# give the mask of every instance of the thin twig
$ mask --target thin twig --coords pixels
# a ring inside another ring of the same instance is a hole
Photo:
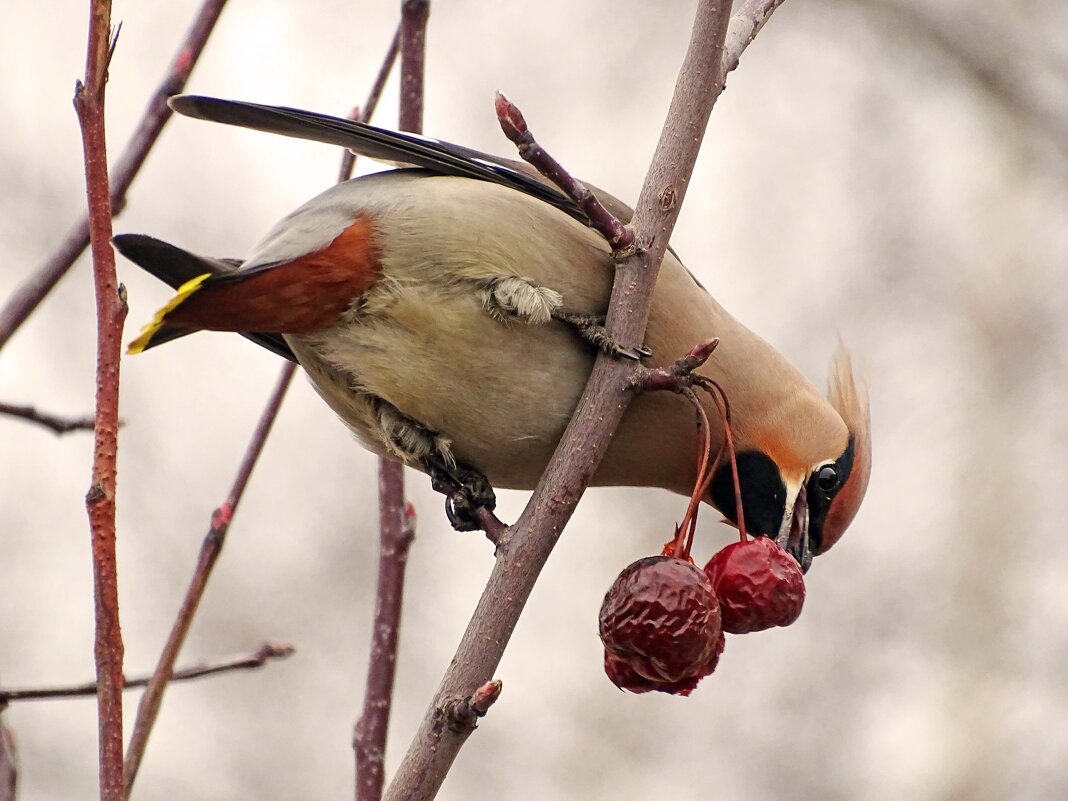
[[[148,738],[157,717],[168,681],[173,678],[173,667],[189,630],[213,567],[221,551],[228,527],[278,413],[296,368],[295,364],[287,363],[282,369],[274,391],[268,400],[246,452],[226,502],[214,511],[210,530],[205,538],[192,580],[148,689],[141,700],[126,758],[126,791],[129,796],[147,745]],[[373,114],[397,53],[398,33],[394,38],[362,110],[361,117],[366,120]],[[348,179],[353,165],[346,166],[343,161],[339,181]]]
[[[644,368],[637,373],[631,387],[635,392],[654,391],[667,391],[678,392],[684,388],[693,386],[695,379],[695,370],[708,360],[719,344],[719,338],[712,338],[697,345],[687,354],[673,363],[671,367],[663,368]]]
[[[13,417],[43,426],[58,435],[80,430],[93,431],[96,422],[93,417],[73,418],[66,418],[39,411],[34,406],[26,405],[18,405],[0,402],[0,414]]]
[[[750,45],[772,14],[785,0],[745,0],[732,16],[724,46],[724,55],[725,75],[738,67],[742,53]]]
[[[273,661],[285,659],[295,653],[294,647],[288,644],[264,643],[253,653],[214,662],[207,662],[174,670],[170,682],[189,681],[225,673],[259,669]],[[14,689],[8,690],[0,689],[0,709],[8,702],[65,699],[96,696],[98,687],[95,681],[63,687]],[[125,679],[124,689],[129,690],[147,687],[152,679],[151,675]]]
[[[386,796],[387,801],[428,801],[433,798],[470,732],[456,732],[441,724],[443,704],[450,698],[467,696],[491,679],[540,572],[599,463],[633,393],[627,392],[634,366],[600,354],[577,409],[519,522],[502,538],[492,574],[455,655]],[[616,342],[642,342],[657,273],[679,210],[711,109],[724,84],[723,43],[730,15],[730,3],[723,0],[702,0],[665,126],[636,207],[632,224],[640,251],[619,262],[606,324]]]
[[[592,227],[603,236],[615,252],[624,251],[632,246],[634,241],[633,231],[605,208],[590,189],[575,178],[547,151],[538,143],[531,132],[521,111],[499,91],[495,100],[495,108],[500,125],[506,137],[516,145],[519,155],[558,187],[584,211]]]
[[[91,0],[85,80],[76,84],[74,103],[83,139],[89,227],[95,290],[97,325],[96,350],[96,400],[94,453],[90,487],[85,498],[91,537],[95,609],[95,665],[99,685],[98,704],[100,795],[102,801],[119,801],[122,797],[122,716],[123,648],[119,616],[116,553],[115,509],[120,355],[122,330],[127,310],[124,290],[118,284],[112,247],[111,205],[107,169],[105,126],[105,91],[108,69],[115,43],[111,33],[111,6],[109,0]]]
[[[392,702],[406,563],[414,532],[414,509],[405,502],[403,465],[384,458],[379,458],[380,545],[376,599],[363,707],[353,733],[355,764],[355,798],[359,801],[380,801],[384,782],[384,759]],[[422,133],[426,27],[430,4],[425,0],[401,0],[401,24],[395,42],[399,43],[401,83],[399,118],[399,129],[415,133]],[[387,62],[396,55],[392,47]],[[380,77],[388,73],[384,64]]]
[[[5,725],[0,715],[0,801],[16,801],[17,797],[18,773],[18,755],[14,736],[10,729]],[[0,701],[0,713],[2,713],[4,706]]]
[[[166,123],[173,113],[166,102],[169,97],[182,91],[225,5],[227,0],[205,0],[161,83],[150,100],[141,120],[116,163],[111,179],[111,204],[115,214],[120,213],[125,204],[126,193]],[[18,288],[0,312],[0,350],[71,267],[89,244],[89,221],[84,216],[69,231],[58,250],[28,279]]]
[[[245,453],[231,489],[226,499],[212,514],[210,527],[203,541],[197,563],[191,581],[156,668],[139,705],[126,755],[125,778],[125,796],[129,797],[143,757],[149,736],[158,715],[166,688],[173,675],[175,663],[187,635],[213,569],[224,544],[228,528],[273,425],[296,368],[295,363],[287,362],[282,368],[274,389],[265,407]]]
[[[364,122],[370,121],[376,109],[383,90],[395,63],[399,51],[400,33],[400,25],[396,31],[378,72],[367,99],[362,107],[355,107],[349,115],[349,119]],[[356,154],[350,150],[345,150],[342,157],[337,180],[339,184],[350,179],[355,168]]]
[[[469,696],[448,701],[443,704],[443,716],[445,723],[451,730],[459,732],[463,731],[470,732],[476,728],[478,719],[485,716],[490,708],[498,699],[503,687],[502,681],[497,680],[485,683]]]

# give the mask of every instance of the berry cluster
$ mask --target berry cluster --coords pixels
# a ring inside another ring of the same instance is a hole
[[[662,555],[643,558],[624,568],[608,591],[600,610],[599,633],[605,649],[604,670],[616,687],[636,693],[655,691],[688,696],[701,680],[715,670],[724,647],[724,633],[742,634],[790,624],[798,618],[806,595],[802,572],[797,562],[769,537],[747,538],[740,500],[740,490],[726,399],[719,387],[709,381],[703,387],[715,398],[724,419],[724,439],[734,478],[740,541],[724,547],[700,571],[690,557],[698,509],[712,476],[711,441],[707,417],[691,392],[703,434],[697,481],[687,512],[673,539],[664,546]]]

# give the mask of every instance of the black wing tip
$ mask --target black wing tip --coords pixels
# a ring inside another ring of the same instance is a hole
[[[122,234],[117,234],[112,237],[112,243],[121,254],[125,255],[141,246],[148,245],[167,244],[160,240],[145,234],[127,233]]]
[[[128,233],[114,235],[111,241],[118,253],[128,260],[155,274],[154,270],[150,269],[151,264],[161,252],[167,252],[177,250],[174,246],[162,240],[143,234]]]
[[[203,119],[212,119],[205,116],[206,110],[214,106],[234,104],[236,102],[213,97],[191,94],[172,95],[167,102],[168,106],[175,112],[185,116]]]

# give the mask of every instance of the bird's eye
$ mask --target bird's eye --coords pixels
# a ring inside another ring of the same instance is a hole
[[[831,493],[838,489],[840,482],[840,475],[835,465],[825,465],[819,469],[816,478],[816,482],[819,488],[827,493]]]

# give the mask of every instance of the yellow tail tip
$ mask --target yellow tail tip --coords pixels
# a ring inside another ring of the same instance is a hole
[[[167,315],[171,313],[196,292],[207,279],[212,276],[209,272],[192,279],[181,285],[172,299],[154,315],[153,319],[141,329],[140,335],[128,345],[127,353],[131,355],[137,354],[142,352],[151,346],[153,338],[165,324]]]

